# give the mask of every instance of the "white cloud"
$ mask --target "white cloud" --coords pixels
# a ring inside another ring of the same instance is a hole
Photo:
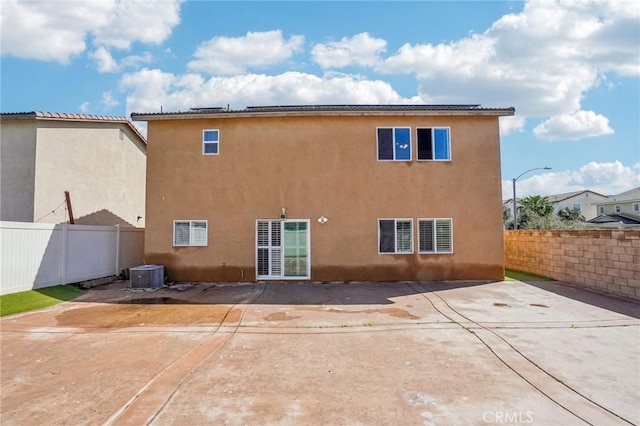
[[[524,127],[526,123],[526,118],[522,116],[518,115],[508,116],[500,117],[499,120],[500,135],[505,136],[515,132],[522,132]]]
[[[157,44],[166,39],[174,26],[179,23],[180,0],[164,0],[155,2],[132,0],[107,0],[87,2],[79,1],[49,2],[18,0],[3,0],[0,8],[1,46],[2,55],[10,55],[22,58],[66,63],[73,57],[79,55],[86,50],[87,39],[92,36],[96,45],[128,50],[133,42]]]
[[[320,43],[313,46],[311,54],[314,61],[324,68],[338,68],[352,65],[365,66],[375,66],[380,60],[380,55],[386,51],[387,42],[382,39],[371,37],[368,33],[364,32],[350,37],[344,37],[338,42],[333,41],[325,43]]]
[[[207,80],[197,74],[176,75],[155,69],[144,69],[137,72],[125,74],[120,81],[120,88],[128,93],[127,100],[127,112],[155,112],[160,110],[161,105],[165,111],[187,110],[192,107],[223,106],[230,104],[232,108],[243,108],[248,105],[317,104],[346,103],[351,104],[378,104],[423,103],[419,97],[407,98],[401,96],[385,81],[360,79],[347,75],[338,75],[321,77],[299,72],[288,72],[273,76],[253,74],[225,77],[212,77]]]
[[[120,49],[129,49],[134,41],[148,44],[160,44],[171,34],[172,30],[180,21],[180,6],[183,0],[162,0],[158,1],[138,0],[120,0],[115,2],[108,25],[100,26],[92,31],[97,44]]]
[[[606,195],[616,194],[640,186],[640,162],[628,167],[619,161],[603,163],[591,162],[583,166],[578,170],[568,170],[538,174],[529,178],[518,180],[517,185],[517,198],[533,195],[551,195],[588,189]],[[508,199],[512,197],[512,180],[506,180],[501,182],[503,199]]]
[[[140,55],[133,55],[125,56],[120,62],[120,69],[127,68],[137,68],[144,64],[147,64],[151,62],[153,58],[150,52],[145,52]]]
[[[98,72],[103,73],[114,73],[126,68],[138,68],[143,64],[150,63],[153,58],[149,52],[145,52],[140,55],[131,55],[123,57],[119,62],[115,59],[109,51],[102,46],[94,51],[89,53],[88,57],[94,61]]]
[[[96,64],[96,67],[100,73],[105,73],[116,72],[119,68],[117,63],[108,50],[101,46],[94,51],[89,53],[89,58],[93,59]]]
[[[120,102],[113,98],[112,93],[109,91],[102,93],[102,97],[101,104],[108,109],[116,106],[120,104]]]
[[[199,45],[194,55],[195,59],[187,64],[190,70],[215,74],[238,74],[245,73],[248,68],[262,68],[285,61],[301,50],[304,45],[304,36],[295,35],[285,40],[280,30],[262,32],[249,32],[243,37],[228,37],[220,36],[214,37],[210,40]]]
[[[82,113],[86,113],[89,110],[90,106],[90,102],[88,101],[84,101],[86,102],[81,103],[78,108]]]
[[[533,133],[538,138],[553,141],[558,141],[575,140],[613,134],[613,130],[609,125],[609,119],[592,111],[578,111],[574,113],[551,117],[534,128]]]
[[[584,93],[601,83],[606,73],[616,73],[621,76],[640,76],[637,42],[640,36],[640,10],[636,2],[599,0],[581,1],[563,1],[531,0],[525,4],[524,10],[520,13],[504,15],[482,34],[476,34],[450,43],[405,45],[377,66],[377,71],[392,73],[414,73],[421,84],[421,96],[437,103],[467,103],[471,100],[494,106],[515,106],[519,115],[528,116],[548,116],[570,114],[580,110]]]

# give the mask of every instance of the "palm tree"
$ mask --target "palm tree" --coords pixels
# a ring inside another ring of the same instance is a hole
[[[580,221],[584,222],[585,218],[582,214],[580,210],[572,210],[567,207],[566,207],[558,212],[558,216],[562,219],[566,221]]]
[[[523,207],[523,208],[528,210],[540,217],[547,217],[552,213],[554,209],[553,205],[547,196],[534,195],[525,198],[520,201],[520,203]]]

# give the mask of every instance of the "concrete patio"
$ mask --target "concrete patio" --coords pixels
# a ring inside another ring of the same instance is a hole
[[[587,292],[552,282],[495,282],[314,284],[310,283],[226,284],[182,284],[152,292],[126,291],[124,281],[96,288],[79,298],[44,310],[6,317],[1,319],[1,425],[61,424],[501,424],[640,424],[640,306],[636,303]]]

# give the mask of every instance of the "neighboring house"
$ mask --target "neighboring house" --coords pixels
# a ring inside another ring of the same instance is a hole
[[[598,215],[595,203],[601,202],[607,200],[608,197],[590,190],[581,190],[583,191],[578,191],[547,196],[554,207],[553,215],[557,215],[559,211],[565,208],[572,210],[580,211],[587,221],[594,218]]]
[[[513,218],[513,198],[508,198],[510,199],[503,199],[502,202],[503,206],[503,210],[505,207],[509,212],[509,217],[512,222]],[[516,199],[516,205],[518,209],[519,213],[522,206],[523,207],[521,203],[520,204],[520,199]]]
[[[60,223],[69,221],[65,200],[65,191],[69,192],[75,224],[144,226],[145,177],[146,167],[146,140],[125,117],[98,116],[94,115],[39,112],[22,112],[18,113],[2,113],[0,123],[0,220],[45,223]]]
[[[640,224],[640,187],[609,197],[605,200],[597,202],[595,206],[597,208],[598,216],[588,222],[600,224],[610,224],[635,225]]]
[[[313,280],[318,281],[376,281],[486,279],[503,280],[504,268],[499,134],[498,117],[514,115],[514,108],[482,108],[471,105],[347,105],[319,106],[249,107],[243,110],[203,109],[171,113],[132,113],[133,121],[148,121],[148,150],[145,261],[165,265],[169,279],[197,281]]]

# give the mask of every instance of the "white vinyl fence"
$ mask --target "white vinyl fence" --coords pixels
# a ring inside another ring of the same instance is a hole
[[[40,224],[2,221],[0,225],[0,294],[6,294],[118,275],[123,269],[143,265],[144,247],[144,229],[115,226],[100,226],[57,224]]]

